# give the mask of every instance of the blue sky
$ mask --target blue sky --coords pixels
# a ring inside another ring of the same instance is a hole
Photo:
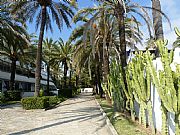
[[[160,0],[161,2],[163,12],[168,16],[171,21],[172,27],[172,29],[171,30],[166,20],[164,18],[163,22],[163,26],[165,35],[165,38],[168,38],[170,44],[176,39],[176,35],[175,35],[173,30],[175,26],[179,27],[180,29],[180,10],[179,6],[180,6],[179,0]],[[67,29],[67,28],[64,24],[64,27],[62,31],[60,32],[57,27],[55,23],[53,24],[53,28],[54,32],[53,33],[49,32],[45,33],[45,37],[51,37],[55,40],[56,40],[60,37],[64,39],[63,40],[67,41],[71,32],[77,25],[76,25],[72,23],[72,29]],[[92,6],[95,4],[90,0],[78,0],[78,1],[79,8],[90,7],[88,6]],[[142,5],[151,6],[151,0],[134,0],[132,1],[137,2]],[[28,29],[29,33],[35,33],[38,35],[39,33],[39,31],[36,32],[34,24],[27,25],[29,26]],[[146,28],[143,29],[144,33],[146,33]]]

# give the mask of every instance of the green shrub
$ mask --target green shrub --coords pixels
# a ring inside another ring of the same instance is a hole
[[[66,98],[61,95],[59,95],[58,98],[60,102],[62,102],[66,100]]]
[[[0,103],[4,103],[5,102],[5,98],[3,93],[1,91],[0,94]]]
[[[21,92],[19,91],[5,91],[4,94],[5,100],[8,101],[20,101],[21,99]]]
[[[44,92],[43,89],[40,89],[39,93],[39,97],[43,97],[44,96]]]
[[[49,107],[49,98],[47,97],[29,97],[21,99],[21,103],[24,109],[28,110],[31,109],[43,109]]]
[[[56,96],[46,96],[49,100],[49,104],[50,106],[53,105],[57,104],[59,101],[58,97]]]

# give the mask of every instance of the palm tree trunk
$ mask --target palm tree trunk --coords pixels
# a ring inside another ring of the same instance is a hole
[[[106,46],[103,46],[103,81],[106,85],[108,83],[108,79],[109,69],[109,60],[108,51],[108,47],[106,43]]]
[[[76,75],[76,87],[78,87],[79,77],[79,75]]]
[[[125,67],[127,66],[126,57],[126,46],[125,31],[125,27],[124,16],[124,12],[125,14],[124,8],[122,4],[119,4],[117,8],[115,9],[117,9],[116,14],[117,19],[118,19],[119,35],[120,44],[120,48],[117,48],[118,52],[119,50],[120,56],[121,68],[123,79],[125,85],[125,89],[128,90],[127,84],[126,77]],[[126,97],[124,96],[124,100],[126,100]],[[123,108],[125,109],[125,105]],[[124,95],[126,94],[122,94]]]
[[[41,68],[42,52],[42,44],[44,33],[45,26],[46,22],[46,6],[42,6],[42,14],[41,12],[42,16],[40,31],[39,38],[37,53],[36,60],[36,64],[35,79],[35,91],[34,95],[37,96],[39,96],[40,87],[41,75]]]
[[[162,40],[164,39],[163,30],[162,20],[162,16],[160,12],[161,12],[161,7],[160,0],[152,0],[152,10],[153,8],[152,12],[153,20],[153,24],[155,36],[155,38],[154,36],[155,40],[162,39]],[[156,46],[155,56],[158,57],[159,55],[159,51],[157,47]]]
[[[68,68],[66,60],[64,62],[64,88],[66,88],[67,75]]]
[[[152,10],[153,21],[153,25],[155,33],[155,37],[156,41],[158,39],[164,39],[163,30],[162,20],[162,16],[160,12],[161,12],[161,7],[160,0],[152,0],[152,8],[155,10]]]
[[[47,65],[47,92],[46,90],[47,93],[45,94],[49,95],[49,83],[50,71],[50,67],[48,63]]]
[[[11,91],[15,89],[14,84],[15,84],[15,80],[16,66],[16,61],[13,57],[11,60],[11,71],[10,82],[10,86],[9,86]]]
[[[96,66],[96,77],[99,91],[100,97],[101,99],[103,96],[103,89],[101,85],[101,80],[100,69],[99,62]],[[97,91],[97,93],[98,93],[98,92]]]
[[[125,29],[124,14],[124,9],[122,5],[118,5],[120,6],[116,8],[118,9],[116,14],[118,19],[119,35],[120,44],[120,48],[118,48],[118,49],[120,53],[121,64],[123,71],[127,64],[126,59],[126,44],[125,33]]]
[[[70,69],[70,72],[69,83],[70,88],[71,86],[72,74],[72,69]]]

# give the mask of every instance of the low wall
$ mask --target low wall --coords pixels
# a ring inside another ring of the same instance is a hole
[[[93,92],[93,88],[81,88],[81,93],[92,93]]]

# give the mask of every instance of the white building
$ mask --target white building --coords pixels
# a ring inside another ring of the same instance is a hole
[[[36,72],[32,71],[31,72],[25,68],[21,68],[19,65],[19,63],[17,63],[16,73],[15,78],[15,90],[21,90],[22,92],[22,97],[28,96],[32,96],[34,95],[35,85],[35,73]],[[10,72],[10,61],[1,57],[0,60],[0,92],[1,92],[5,91],[9,89],[9,82],[11,73]],[[47,80],[47,76],[46,67],[43,63],[41,74],[42,79],[41,80],[41,88],[44,90],[46,90]],[[50,91],[57,94],[57,89],[51,78],[49,83],[50,87]]]

